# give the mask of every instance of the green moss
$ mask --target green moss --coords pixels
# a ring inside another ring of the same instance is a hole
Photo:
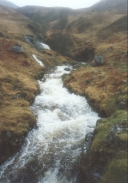
[[[128,71],[127,64],[127,62],[122,62],[124,63],[120,62],[122,63],[118,63],[119,71],[124,73]]]
[[[98,149],[104,148],[104,144],[106,140],[107,135],[108,135],[110,130],[112,126],[113,125],[120,122],[125,119],[127,119],[127,111],[121,111],[117,110],[111,117],[103,120],[101,120],[100,124],[96,127],[95,132],[96,135],[91,147],[91,151],[100,150]],[[119,137],[123,139],[124,137],[126,140],[126,135],[122,134],[120,134]]]
[[[128,141],[128,137],[127,133],[122,133],[124,134],[119,134],[118,136],[121,141],[126,141],[127,142]]]
[[[128,166],[127,163],[127,159],[122,159],[120,160],[113,160],[108,166],[106,170],[106,172],[102,179],[101,183],[126,183],[127,181],[127,170]]]
[[[123,150],[122,150],[118,152],[117,151],[116,158],[117,159],[127,159],[128,158],[128,154],[127,151]]]

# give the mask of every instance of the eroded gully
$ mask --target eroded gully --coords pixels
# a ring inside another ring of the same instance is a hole
[[[81,149],[84,142],[85,137],[86,133],[93,131],[97,120],[99,118],[97,113],[93,112],[89,106],[85,98],[74,94],[69,92],[66,88],[63,87],[63,83],[61,77],[64,74],[68,74],[72,68],[72,67],[68,65],[66,66],[57,66],[51,74],[45,74],[43,79],[39,81],[40,89],[41,93],[35,98],[35,101],[31,109],[36,116],[37,120],[37,128],[33,129],[28,135],[23,146],[22,147],[21,151],[16,154],[3,164],[0,168],[0,183],[75,183],[77,175],[77,167],[81,154]]]

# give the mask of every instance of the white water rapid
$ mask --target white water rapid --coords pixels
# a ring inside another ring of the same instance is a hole
[[[31,109],[37,117],[37,128],[33,129],[28,135],[24,144],[21,151],[4,163],[0,168],[0,183],[74,183],[77,175],[77,168],[82,150],[82,145],[84,142],[85,134],[89,132],[94,130],[88,126],[94,126],[98,118],[99,118],[97,114],[91,110],[85,98],[74,94],[69,93],[67,89],[63,87],[63,83],[61,77],[64,74],[69,73],[65,68],[72,69],[71,66],[57,66],[55,70],[50,74],[46,74],[42,80],[38,81],[40,86],[41,93],[35,98],[35,101]]]
[[[40,66],[44,66],[44,64],[35,56],[37,55],[32,55],[33,57],[37,62]]]
[[[51,50],[49,46],[48,45],[44,43],[40,43],[43,48],[49,50]]]

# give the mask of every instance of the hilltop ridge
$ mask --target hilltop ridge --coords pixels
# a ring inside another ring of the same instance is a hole
[[[93,7],[88,8],[91,10],[96,10],[94,11],[102,10],[100,11],[111,9],[116,9],[121,11],[122,10],[128,11],[127,10],[127,0],[102,0],[100,1],[92,6]]]
[[[1,5],[11,8],[15,9],[19,7],[18,6],[11,2],[6,0],[0,0],[0,5]]]

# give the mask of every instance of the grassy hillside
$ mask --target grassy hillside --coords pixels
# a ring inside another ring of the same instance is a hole
[[[92,183],[116,183],[114,182],[123,183],[127,183],[127,144],[128,140],[127,135],[127,125],[128,127],[127,114],[128,93],[127,86],[127,61],[128,57],[127,46],[127,14],[118,12],[116,9],[111,11],[97,12],[91,12],[75,18],[71,17],[63,34],[69,33],[77,39],[77,43],[75,42],[74,46],[72,45],[69,49],[70,54],[74,55],[78,61],[87,62],[86,66],[81,67],[64,78],[65,85],[69,90],[86,97],[92,108],[98,112],[103,119],[99,121],[93,135],[92,145],[87,153],[82,156],[79,175],[79,182],[83,183],[87,182]],[[104,60],[104,65],[93,67],[93,60],[92,58],[88,59],[88,51],[86,52],[87,48],[90,48],[90,43],[94,49],[92,52],[93,58],[99,54]],[[77,52],[82,53],[77,58]],[[80,51],[86,48],[84,52]]]
[[[29,45],[25,40],[24,35],[33,35],[33,32],[27,26],[32,23],[29,19],[21,15],[10,9],[0,6],[0,164],[13,154],[20,148],[24,138],[27,135],[28,131],[36,125],[36,121],[35,117],[30,110],[29,107],[33,102],[35,97],[39,92],[39,87],[37,81],[38,78],[42,77],[45,72],[50,68],[62,62],[67,62],[72,59],[62,57],[60,54],[55,52],[51,50],[44,50],[40,52],[34,48]],[[18,53],[12,50],[15,45],[19,45],[23,47],[24,51],[23,53]],[[32,56],[34,53],[43,63],[45,67],[42,67],[36,62]]]
[[[94,110],[98,112],[103,119],[98,124],[93,134],[92,145],[86,154],[83,154],[80,165],[80,170],[78,176],[78,182],[85,183],[85,182],[92,183],[116,183],[114,182],[123,183],[127,182],[127,125],[128,127],[127,114],[128,93],[127,86],[127,61],[128,57],[127,44],[127,13],[125,8],[119,8],[119,4],[122,1],[118,1],[113,7],[108,10],[102,11],[92,10],[85,12],[82,9],[76,17],[69,15],[67,23],[63,30],[58,30],[59,21],[50,22],[50,29],[47,33],[46,42],[50,45],[53,50],[59,51],[62,55],[66,55],[78,61],[78,63],[85,62],[85,66],[78,64],[80,67],[67,76],[64,76],[64,82],[66,87],[72,92],[85,96]],[[100,55],[104,61],[103,65],[93,67],[93,60],[96,55]],[[109,0],[108,5],[110,6]]]
[[[11,8],[15,9],[19,7],[18,6],[11,2],[6,0],[0,0],[0,5],[1,5]]]
[[[47,69],[61,62],[64,63],[70,61],[69,57],[78,62],[74,62],[76,70],[64,77],[64,81],[65,85],[69,90],[86,97],[93,109],[99,113],[102,118],[97,122],[90,148],[82,157],[80,164],[80,170],[78,174],[78,181],[81,183],[127,183],[127,128],[128,124],[127,119],[127,105],[128,101],[127,78],[127,61],[128,57],[127,44],[127,13],[124,5],[125,1],[118,0],[118,1],[113,0],[112,6],[110,1],[103,1],[89,9],[85,9],[73,11],[65,9],[69,12],[64,25],[61,27],[60,15],[61,9],[58,10],[56,15],[53,9],[38,7],[24,7],[21,12],[31,18],[36,15],[38,11],[42,18],[50,17],[47,19],[48,27],[45,37],[45,42],[49,44],[53,51],[47,51],[39,52],[25,42],[24,35],[34,35],[33,22],[26,17],[6,8],[0,7],[0,55],[0,66],[1,70],[0,81],[1,92],[0,97],[0,105],[1,109],[0,116],[1,120],[0,124],[1,150],[2,148],[1,162],[15,152],[16,152],[20,145],[22,137],[26,135],[30,128],[34,126],[35,122],[35,118],[28,108],[31,104],[39,90],[36,79],[43,75]],[[11,49],[15,44],[22,45],[25,51],[21,54],[13,52]],[[103,64],[99,66],[93,64],[93,60],[97,55],[103,58]],[[44,63],[45,67],[41,67],[31,58],[33,53]],[[81,66],[80,62],[86,62],[85,66]],[[103,10],[107,3],[108,9]],[[96,8],[100,6],[100,11]],[[66,13],[62,14],[65,18]]]

